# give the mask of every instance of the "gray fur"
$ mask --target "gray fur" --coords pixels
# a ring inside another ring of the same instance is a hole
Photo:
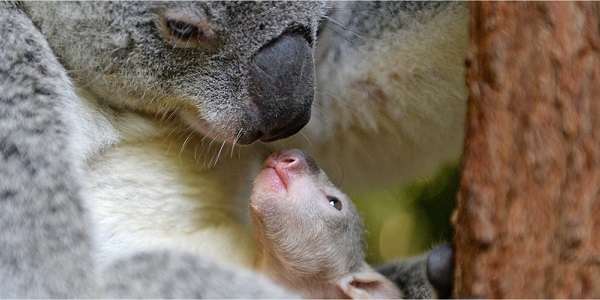
[[[412,259],[395,262],[384,265],[377,268],[378,271],[396,284],[403,294],[405,298],[412,299],[418,299],[433,298],[436,294],[431,289],[427,280],[425,267],[427,259],[427,256],[421,256]]]
[[[249,144],[270,120],[264,118],[295,118],[297,111],[266,114],[252,104],[248,66],[256,53],[287,30],[303,25],[309,32],[301,32],[312,45],[315,38],[317,25],[324,8],[317,2],[268,2],[264,3],[182,2],[24,2],[19,5],[0,1],[0,297],[30,298],[105,297],[177,297],[235,297],[286,298],[294,296],[258,275],[211,262],[199,256],[161,251],[139,253],[116,261],[101,271],[94,263],[91,227],[84,206],[86,184],[84,167],[94,156],[118,142],[119,138],[101,125],[119,118],[124,110],[166,119],[183,118],[199,117],[207,121],[212,139]],[[336,22],[350,22],[338,33],[324,31],[317,55],[317,88],[327,86],[329,79],[344,82],[345,72],[326,73],[352,61],[354,52],[369,53],[377,47],[363,41],[365,36],[385,42],[390,32],[406,30],[443,14],[447,5],[373,4],[349,3],[347,7],[329,12]],[[170,43],[161,37],[156,25],[165,14],[180,16],[182,11],[191,11],[200,16],[210,16],[209,30],[226,34],[223,39],[211,41],[196,49]],[[424,260],[416,264],[399,263],[389,275],[398,284],[409,297],[431,296],[423,291],[425,283],[422,279]],[[304,133],[309,140],[321,133],[315,126],[328,132],[328,99],[321,95],[312,116],[321,121]],[[353,181],[351,177],[345,184],[372,186],[380,179],[369,172],[356,172],[360,179]],[[361,5],[375,12],[381,8],[386,17],[367,20],[369,14],[361,14]],[[304,97],[314,88],[309,77],[300,77],[305,91],[297,97]],[[335,153],[337,138],[328,143],[315,145],[317,149],[330,149]],[[340,164],[323,152],[317,159],[335,166]],[[448,153],[441,153],[438,161],[456,156],[454,143]],[[443,77],[442,86],[448,85],[454,96],[454,81]],[[353,29],[365,30],[359,35],[351,34]],[[344,158],[350,157],[349,167],[355,156],[345,153]],[[355,149],[340,143],[342,149]],[[382,166],[371,163],[370,167],[376,169]],[[296,110],[306,110],[306,104]]]
[[[0,297],[22,298],[47,297],[85,297],[93,295],[96,289],[90,239],[81,201],[80,186],[77,180],[81,173],[80,166],[72,160],[73,152],[68,142],[71,128],[63,114],[76,99],[64,70],[53,55],[43,37],[32,25],[28,18],[13,4],[2,2],[0,6],[0,38],[2,45],[0,49],[0,149],[0,266]]]
[[[188,254],[163,251],[151,253],[141,253],[116,261],[103,272],[104,278],[104,293],[101,298],[206,298],[210,299],[219,298],[256,298],[260,299],[271,298],[299,298],[299,295],[289,292],[260,275],[244,270],[234,269],[210,262]]]

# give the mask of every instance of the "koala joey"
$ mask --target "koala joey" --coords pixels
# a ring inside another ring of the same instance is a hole
[[[249,297],[289,297],[293,295],[266,279],[241,269],[254,266],[256,260],[247,207],[252,181],[267,153],[289,144],[308,149],[328,174],[345,174],[343,184],[371,188],[432,170],[437,162],[457,157],[463,102],[461,47],[466,35],[466,10],[463,4],[403,4],[399,2],[362,3],[276,2],[0,2],[1,29],[0,66],[0,224],[0,297]],[[292,137],[310,120],[307,128]]]
[[[389,280],[371,268],[365,261],[364,244],[364,229],[360,215],[349,198],[333,185],[311,156],[298,149],[292,149],[273,153],[266,161],[263,169],[256,177],[250,203],[253,231],[258,247],[258,268],[288,288],[300,292],[308,298],[400,298],[401,294],[397,287]]]
[[[359,213],[349,198],[332,183],[310,155],[298,149],[291,149],[276,152],[270,155],[255,180],[249,208],[252,219],[253,235],[257,241],[258,253],[257,269],[288,288],[308,298],[427,298],[434,295],[443,298],[451,297],[453,261],[451,246],[440,246],[427,256],[399,264],[392,264],[381,267],[377,272],[365,262],[364,227]]]

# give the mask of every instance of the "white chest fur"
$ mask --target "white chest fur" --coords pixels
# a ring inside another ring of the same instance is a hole
[[[226,262],[242,265],[252,265],[256,256],[249,227],[247,205],[253,177],[263,160],[250,149],[234,149],[227,145],[221,149],[221,144],[209,146],[210,140],[204,142],[189,132],[184,135],[179,134],[176,127],[136,115],[128,115],[118,130],[123,137],[120,141],[91,158],[88,165],[88,191],[87,199],[95,229],[98,263],[103,264],[123,254],[150,248],[168,248],[194,252]],[[216,167],[212,164],[220,151]]]

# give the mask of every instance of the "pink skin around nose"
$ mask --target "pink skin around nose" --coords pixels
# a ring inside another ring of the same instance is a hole
[[[287,190],[296,178],[312,174],[318,172],[318,167],[312,158],[301,150],[293,149],[276,152],[270,155],[266,161],[262,172],[262,176],[269,181],[271,187],[275,189],[283,189]]]

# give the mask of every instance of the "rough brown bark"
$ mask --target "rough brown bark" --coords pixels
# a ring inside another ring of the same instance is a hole
[[[454,219],[456,252],[455,296],[491,298],[547,298],[600,297],[600,41],[597,4],[588,2],[472,2],[471,36],[467,56],[467,80],[469,95],[463,170],[456,214]]]

